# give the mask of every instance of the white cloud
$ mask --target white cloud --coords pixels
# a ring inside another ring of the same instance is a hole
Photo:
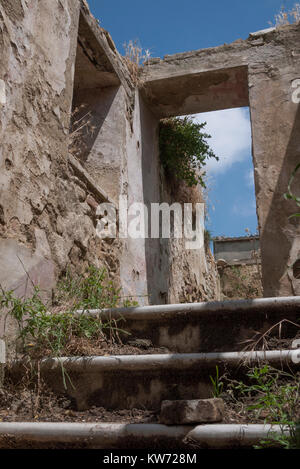
[[[234,163],[243,161],[251,156],[251,131],[249,113],[248,108],[238,108],[226,110],[197,114],[195,121],[202,122],[208,122],[204,129],[206,133],[210,134],[212,138],[208,139],[208,143],[220,160],[216,162],[213,158],[208,160],[205,168],[208,174],[216,174],[228,170]]]

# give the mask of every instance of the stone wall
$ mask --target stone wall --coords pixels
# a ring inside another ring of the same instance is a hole
[[[0,137],[1,142],[0,155],[0,200],[1,222],[0,256],[1,260],[0,283],[6,288],[25,288],[26,269],[33,280],[49,290],[55,284],[56,262],[63,269],[73,244],[66,248],[59,217],[67,216],[80,207],[81,202],[77,199],[76,182],[68,180],[69,171],[67,157],[69,114],[72,97],[72,70],[76,49],[77,24],[79,11],[71,1],[64,0],[60,3],[49,0],[42,2],[33,1],[26,3],[19,0],[0,3],[0,38],[1,48],[0,77],[5,87],[5,101],[1,106]],[[84,233],[73,235],[85,244]],[[79,216],[86,217],[83,210]]]
[[[261,277],[261,265],[259,263],[250,265],[249,264],[229,265],[218,265],[218,271],[220,276],[221,300],[251,299],[263,297],[263,293]]]
[[[32,0],[25,2],[19,0],[0,2],[0,43],[1,47],[0,76],[1,92],[0,111],[0,285],[7,290],[14,289],[16,296],[29,296],[35,284],[39,286],[45,298],[50,299],[58,278],[68,268],[79,273],[91,264],[107,268],[112,279],[120,286],[120,259],[122,252],[122,245],[119,240],[100,240],[96,235],[97,218],[96,211],[98,203],[111,200],[95,178],[73,156],[68,154],[70,116],[72,108],[80,3],[73,0]],[[0,323],[0,337],[4,332],[9,345],[15,333],[15,324],[1,314]]]
[[[0,138],[0,211],[1,215],[0,228],[0,282],[4,289],[16,289],[17,294],[29,294],[33,282],[50,294],[59,275],[68,267],[81,271],[90,263],[107,266],[112,276],[119,277],[120,242],[116,240],[108,243],[97,238],[95,228],[97,223],[96,214],[97,205],[108,197],[98,183],[73,157],[68,155],[70,112],[72,105],[80,3],[72,0],[55,1],[51,0],[23,2],[19,0],[0,3],[0,39],[2,54],[0,65],[0,77],[5,97],[1,103]]]
[[[220,300],[220,287],[219,276],[215,260],[208,245],[204,242],[203,246],[199,249],[190,250],[185,247],[185,239],[172,239],[167,244],[168,248],[167,252],[167,256],[169,268],[169,278],[168,303],[177,303],[196,302]],[[161,178],[161,186],[162,200],[171,204],[175,201],[183,205],[187,203],[193,203],[194,205],[198,203],[205,204],[201,187],[188,187],[184,182],[173,180],[168,177],[162,171]],[[204,241],[204,224],[202,227]],[[193,215],[195,217],[195,208]]]

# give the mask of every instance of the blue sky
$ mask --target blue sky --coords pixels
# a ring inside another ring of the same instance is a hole
[[[208,1],[196,0],[154,0],[150,1],[140,0],[88,0],[93,15],[100,20],[100,25],[109,31],[120,53],[124,52],[123,45],[131,40],[138,40],[144,49],[149,49],[152,57],[162,57],[169,54],[210,47],[232,42],[240,38],[245,39],[252,32],[269,27],[282,6],[291,9],[296,1],[282,0],[212,0]],[[208,181],[209,219],[206,225],[213,235],[238,236],[245,235],[246,227],[254,234],[257,228],[251,150],[251,136],[249,112],[246,108],[197,115],[198,120],[207,122],[206,130],[212,137],[209,141],[216,154],[221,158],[219,164],[209,163],[207,167]]]

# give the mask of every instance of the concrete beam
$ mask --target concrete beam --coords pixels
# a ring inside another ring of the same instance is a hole
[[[152,110],[159,118],[220,110],[230,108],[249,106],[248,89],[248,82],[247,67],[241,66],[232,68],[225,68],[218,70],[213,70],[178,76],[172,76],[168,78],[156,80],[147,83],[144,94],[149,103],[150,100]]]
[[[133,90],[130,75],[124,61],[118,51],[109,33],[100,27],[99,23],[91,14],[86,3],[82,2],[79,25],[78,38],[78,51],[76,67],[76,71],[80,72],[75,80],[75,92],[77,84],[83,89],[82,81],[80,84],[80,79],[84,80],[88,88],[112,86],[122,83],[128,95],[131,95]]]
[[[270,61],[273,66],[276,61],[280,62],[280,57],[286,57],[286,48],[282,38],[284,37],[290,39],[290,47],[293,47],[293,35],[299,31],[299,26],[287,26],[275,29],[271,28],[251,34],[247,40],[238,40],[232,43],[213,48],[203,49],[167,56],[162,59],[151,59],[141,70],[141,80],[143,84],[144,95],[152,109],[158,117],[164,117],[205,112],[245,106],[249,106],[248,85],[248,66]]]

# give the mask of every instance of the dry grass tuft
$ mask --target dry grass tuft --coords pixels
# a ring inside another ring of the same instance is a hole
[[[136,86],[141,85],[139,73],[139,67],[147,62],[151,55],[150,50],[148,49],[143,49],[140,44],[138,40],[133,41],[131,40],[123,45],[125,52],[124,58],[133,81]]]
[[[80,158],[81,155],[86,153],[88,149],[88,141],[94,134],[96,127],[92,123],[92,115],[91,111],[86,111],[87,105],[83,104],[80,106],[75,108],[72,113],[71,118],[71,124],[69,136],[69,152],[75,157]]]
[[[275,27],[278,27],[291,24],[296,23],[300,21],[300,4],[296,2],[291,10],[287,10],[286,11],[284,7],[281,7],[281,9],[279,13],[275,15]],[[271,23],[269,24],[273,26],[273,23],[269,22]]]

